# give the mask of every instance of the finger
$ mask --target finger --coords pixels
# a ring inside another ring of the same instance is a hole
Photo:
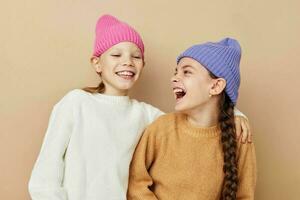
[[[236,133],[237,139],[240,139],[241,133],[241,122],[240,117],[235,117],[234,120],[235,118],[235,123]]]
[[[247,126],[246,126],[244,121],[242,120],[241,120],[242,134],[241,132],[242,137],[241,135],[242,139],[242,143],[246,143],[247,138],[248,134],[248,131]]]
[[[248,130],[248,138],[247,136],[248,140],[247,140],[250,144],[252,141],[252,133],[250,125],[249,120],[245,119],[245,123]]]

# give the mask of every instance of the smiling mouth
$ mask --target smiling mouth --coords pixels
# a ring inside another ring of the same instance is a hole
[[[183,98],[186,94],[186,90],[182,88],[178,87],[174,87],[173,89],[174,95],[175,93],[176,100],[179,100]]]
[[[134,72],[126,70],[122,70],[124,71],[119,71],[115,73],[115,74],[124,79],[129,80],[134,78],[135,74]]]

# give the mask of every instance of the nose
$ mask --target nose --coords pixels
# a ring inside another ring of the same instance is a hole
[[[179,81],[179,77],[178,79],[177,75],[173,75],[171,78],[171,82],[173,83],[177,83]]]
[[[130,56],[126,56],[123,60],[122,64],[123,62],[123,66],[133,66],[133,62],[131,57]]]

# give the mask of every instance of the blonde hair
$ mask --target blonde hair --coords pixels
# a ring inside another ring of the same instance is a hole
[[[95,87],[86,87],[81,89],[83,90],[90,93],[103,93],[105,89],[105,84],[104,86],[103,82],[99,82],[101,83],[97,86]]]
[[[97,85],[99,86],[93,87],[86,87],[81,89],[83,90],[90,93],[94,94],[95,93],[103,93],[105,89],[105,86],[102,80],[101,80],[99,84]],[[101,73],[97,72],[97,73],[101,79]]]

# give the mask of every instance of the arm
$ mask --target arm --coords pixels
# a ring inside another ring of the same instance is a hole
[[[129,180],[127,196],[127,200],[157,200],[157,198],[153,192],[149,188],[153,185],[153,181],[151,176],[149,173],[150,167],[153,162],[155,158],[155,141],[153,137],[151,137],[150,130],[146,129],[136,148],[130,167]]]
[[[237,200],[254,200],[254,196],[256,183],[257,174],[256,163],[256,158],[254,144],[252,143],[248,143],[246,144],[239,144],[238,157],[238,172],[239,182],[237,194]]]
[[[154,121],[160,116],[166,113],[164,113],[164,112],[157,108],[149,104],[144,103],[146,104],[144,104],[146,111],[146,112],[148,115],[148,124],[150,124]]]
[[[64,157],[70,137],[72,130],[72,126],[73,112],[71,103],[72,103],[70,95],[66,95],[60,102],[55,105],[51,114],[48,127],[43,143],[40,153],[33,169],[29,183],[29,192],[31,196],[32,200],[67,200],[67,193],[63,187],[62,182],[64,174]]]

